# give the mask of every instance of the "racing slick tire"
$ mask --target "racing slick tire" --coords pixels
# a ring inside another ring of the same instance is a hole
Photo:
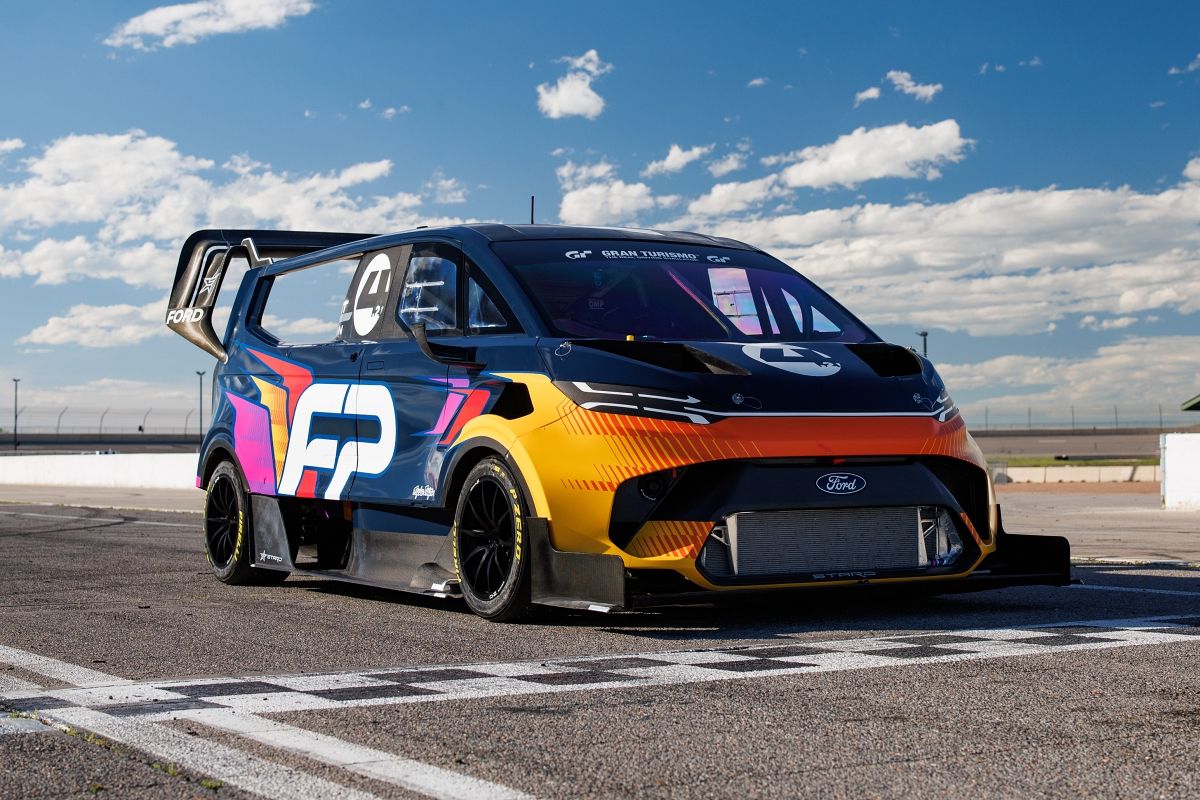
[[[507,622],[519,620],[529,612],[531,605],[531,577],[525,520],[529,507],[511,469],[498,457],[486,457],[467,474],[457,501],[453,528],[451,532],[455,572],[466,603],[474,613],[489,620]]]
[[[216,577],[224,583],[238,585],[280,583],[288,576],[288,572],[255,568],[250,561],[253,550],[253,533],[250,498],[238,469],[230,460],[220,462],[209,478],[206,491],[204,524],[205,532],[205,554]]]

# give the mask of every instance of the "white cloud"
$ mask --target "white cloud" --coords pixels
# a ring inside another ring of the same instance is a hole
[[[1183,172],[1184,177],[1191,181],[1200,181],[1200,157],[1196,157],[1188,161]]]
[[[709,154],[714,149],[714,145],[699,145],[684,149],[677,144],[672,143],[664,159],[650,162],[641,173],[643,177],[649,178],[661,174],[679,172],[687,166]]]
[[[571,70],[583,71],[596,78],[613,70],[613,65],[602,61],[598,54],[597,50],[593,48],[582,55],[577,57],[565,56],[557,60],[558,63],[566,63]]]
[[[749,242],[769,250],[822,284],[836,297],[852,299],[852,309],[870,324],[925,325],[977,335],[1041,334],[1052,323],[1077,316],[1120,317],[1170,310],[1183,314],[1200,313],[1200,158],[1188,171],[1196,176],[1158,193],[1141,193],[1129,187],[981,191],[948,203],[898,205],[867,203],[801,213],[758,215],[732,211],[716,216],[710,207],[688,207],[692,215],[669,221],[667,228],[703,230]],[[753,203],[729,203],[726,207],[744,209]],[[768,183],[760,195],[776,188]]]
[[[980,67],[978,73],[980,75],[986,74],[989,68],[989,62],[983,62]]]
[[[372,108],[373,104],[370,98],[367,98],[358,103],[358,108],[364,110],[368,110]]]
[[[147,427],[170,425],[180,426],[184,418],[177,409],[193,410],[197,403],[196,375],[185,372],[182,380],[166,383],[114,378],[102,378],[81,383],[48,387],[23,381],[21,391],[22,405],[29,404],[22,414],[22,424],[32,424],[52,429],[58,423],[58,411],[69,408],[62,423],[64,429],[79,426],[81,417],[91,414],[87,421],[95,431],[100,411],[106,408],[113,409],[105,425],[106,430],[115,423],[121,424],[123,410],[126,415],[132,407],[137,409],[137,416],[123,421],[127,430],[140,423],[147,408],[152,407],[157,411],[148,418]],[[169,423],[163,418],[169,411],[178,414]]]
[[[420,194],[402,192],[363,194],[363,189],[391,173],[391,161],[362,162],[329,173],[296,175],[277,171],[244,155],[233,156],[217,170],[211,160],[180,153],[175,143],[137,130],[115,135],[70,135],[51,143],[42,153],[22,161],[23,174],[10,183],[0,182],[0,230],[13,240],[38,239],[29,251],[3,251],[0,276],[29,275],[46,284],[87,277],[118,278],[132,284],[161,286],[170,278],[174,257],[169,251],[192,231],[205,226],[384,231],[405,229],[421,222],[413,210],[422,203]],[[79,232],[79,226],[92,226],[87,236]]]
[[[999,72],[997,73],[1002,73],[1006,72],[1007,68],[1004,64],[996,64],[994,67],[994,71]]]
[[[630,184],[616,178],[614,166],[605,161],[587,165],[579,165],[569,161],[556,169],[556,175],[564,192],[560,207],[560,220],[566,224],[593,225],[606,225],[635,222],[640,213],[677,204],[680,198],[674,195],[656,197],[648,185],[641,182]]]
[[[1097,349],[1094,354],[1078,358],[1059,358],[1031,355],[1007,355],[972,364],[939,364],[938,369],[952,393],[971,391],[986,395],[981,399],[962,405],[977,425],[985,405],[992,412],[1023,412],[1030,407],[1044,415],[1066,417],[1066,409],[1072,405],[1128,405],[1149,408],[1161,401],[1178,402],[1200,392],[1200,373],[1194,368],[1200,355],[1200,336],[1135,337]],[[1040,391],[1020,391],[1042,387]]]
[[[1098,331],[1103,330],[1123,329],[1139,322],[1137,317],[1129,316],[1101,319],[1092,314],[1088,314],[1081,318],[1079,322],[1079,327],[1085,329]]]
[[[747,83],[747,88],[759,88],[765,86],[770,80],[766,77],[756,77]]]
[[[1026,67],[1039,67],[1043,65],[1043,61],[1040,57],[1036,55],[1027,60],[1018,61],[1019,66]]]
[[[943,89],[942,84],[919,84],[915,82],[909,72],[896,70],[891,70],[885,75],[886,80],[890,81],[896,90],[914,97],[921,102],[930,102],[936,94]],[[1001,66],[996,69],[1002,71]]]
[[[858,107],[863,103],[872,100],[880,99],[881,93],[880,87],[872,86],[855,94],[854,107]]]
[[[310,0],[200,0],[193,2],[155,7],[120,24],[103,43],[112,47],[127,47],[137,50],[153,50],[160,46],[168,48],[180,44],[189,45],[213,35],[239,33],[260,29],[272,29],[284,24],[289,17],[305,16],[315,8],[315,3]]]
[[[18,138],[10,138],[8,139],[0,139],[0,156],[22,149],[25,147],[24,141]]]
[[[707,166],[709,172],[715,177],[722,177],[733,172],[741,170],[746,166],[747,160],[746,154],[742,152],[731,152],[723,156],[710,162]]]
[[[863,181],[890,177],[935,179],[940,176],[939,165],[961,161],[974,141],[962,137],[958,123],[953,118],[916,128],[904,123],[870,129],[861,127],[829,144],[807,147],[790,153],[766,157],[761,161],[766,165],[791,164],[780,174],[785,184],[791,187],[828,188],[834,186],[854,187]]]
[[[381,117],[386,120],[392,120],[399,114],[411,113],[411,108],[407,105],[403,105],[398,107],[387,107],[380,112]]]
[[[1200,70],[1200,53],[1198,53],[1195,58],[1183,67],[1173,66],[1168,70],[1168,74],[1175,75],[1194,72]]]
[[[577,57],[566,56],[558,61],[568,65],[569,71],[553,85],[541,84],[536,87],[539,109],[544,116],[554,119],[570,116],[582,116],[588,119],[595,119],[604,111],[605,101],[592,87],[593,80],[612,70],[612,65],[601,60],[596,50],[592,49]]]
[[[716,184],[704,195],[691,202],[688,207],[688,212],[693,215],[710,216],[718,216],[738,213],[761,204],[767,200],[784,196],[787,192],[777,175],[770,175],[763,178],[747,181]]]
[[[434,202],[440,204],[456,204],[466,202],[468,191],[458,179],[445,177],[441,170],[437,170],[429,181],[424,184],[425,191],[432,196]]]
[[[72,306],[64,316],[52,316],[48,321],[17,340],[20,344],[75,345],[90,348],[102,348],[132,345],[169,332],[164,323],[166,304],[165,298],[142,306],[123,304],[101,306],[82,304]]]
[[[1164,101],[1159,101],[1152,101],[1148,104],[1151,109],[1157,110],[1163,108],[1168,104]]]
[[[304,118],[309,119],[317,117],[317,112],[311,109],[306,108],[303,112]]]

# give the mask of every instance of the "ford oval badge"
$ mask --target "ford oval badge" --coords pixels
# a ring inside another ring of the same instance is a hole
[[[866,480],[861,476],[853,473],[843,472],[825,474],[816,480],[816,487],[823,492],[838,495],[846,495],[856,493],[866,488]]]

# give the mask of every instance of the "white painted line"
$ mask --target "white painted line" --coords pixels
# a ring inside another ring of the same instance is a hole
[[[15,676],[0,674],[0,693],[6,693],[22,691],[37,690],[42,689],[38,685]]]
[[[200,522],[192,523],[177,523],[159,522],[143,520],[130,520],[130,524],[159,527],[169,527],[182,528],[199,531],[202,530]]]
[[[125,523],[137,525],[160,527],[173,527],[199,530],[198,523],[181,523],[159,522],[147,520],[139,520],[82,516],[74,515],[45,514],[29,512],[16,512],[0,511],[0,515],[26,517],[45,519],[56,519],[105,523]]]
[[[1170,569],[1191,569],[1200,568],[1200,562],[1181,560],[1155,560],[1120,557],[1075,557],[1070,560],[1073,565],[1082,566],[1131,566]]]
[[[94,670],[9,647],[0,644],[0,663],[5,663],[35,674],[51,678],[78,687],[95,687],[133,684],[130,680],[123,679]]]
[[[34,719],[15,717],[11,718],[5,717],[0,717],[0,738],[6,735],[25,734],[52,733],[54,729]]]
[[[45,514],[29,512],[16,512],[0,511],[0,515],[52,519],[60,519],[80,521],[87,521],[109,523],[119,523],[127,521],[119,518],[110,518],[94,517],[71,515]]]
[[[221,779],[227,784],[262,796],[286,800],[377,800],[377,796],[317,777],[283,765],[265,760],[219,743],[188,735],[174,729],[137,720],[121,719],[96,710],[84,708],[65,708],[46,712],[43,716],[70,726],[82,728],[112,740],[148,753],[202,775]]]
[[[1117,592],[1138,593],[1164,595],[1173,596],[1200,597],[1200,592],[1192,591],[1158,589],[1152,588],[1129,587],[1095,584],[1075,584],[1067,588],[1076,589],[1082,589]]]
[[[254,715],[221,710],[199,709],[180,712],[177,717],[190,719],[256,741],[432,797],[447,800],[527,800],[530,796],[510,788],[382,751],[354,744],[329,736]]]
[[[41,717],[84,729],[174,762],[203,775],[218,778],[241,789],[274,798],[301,800],[372,800],[376,797],[209,741],[199,741],[155,722],[185,717],[228,732],[442,800],[531,800],[531,796],[510,788],[393,754],[356,745],[329,736],[226,708],[185,710],[131,718],[116,717],[101,709],[124,704],[176,700],[182,696],[166,686],[134,682],[0,644],[0,662],[74,685],[67,689],[46,689],[13,676],[0,675],[0,698],[44,695],[77,704],[73,707],[39,712]],[[281,688],[280,693],[266,695],[282,711],[291,697],[318,698],[300,693],[290,694]],[[355,675],[357,686],[387,685],[386,681]],[[325,707],[340,708],[341,704],[324,699]]]
[[[322,675],[231,678],[218,682],[150,682],[125,688],[130,697],[154,693],[159,700],[187,698],[244,714],[267,714],[294,711],[312,711],[588,691],[605,691],[866,669],[889,668],[1176,643],[1200,644],[1190,627],[1177,622],[1194,617],[1178,615],[1164,617],[1060,622],[1049,625],[1018,628],[913,631],[900,635],[833,640],[785,639],[774,643],[747,647],[666,652],[625,653],[539,661],[428,666],[420,669],[376,669]],[[102,696],[74,690],[56,690],[53,697],[107,708],[115,704]],[[264,682],[280,688],[249,694],[229,693],[221,685],[247,681]],[[138,718],[148,722],[176,719],[184,709],[138,709]],[[416,690],[372,692],[382,682]],[[436,672],[451,668],[462,677],[437,679]],[[624,660],[629,666],[611,664],[612,659]],[[345,690],[340,697],[326,690]]]

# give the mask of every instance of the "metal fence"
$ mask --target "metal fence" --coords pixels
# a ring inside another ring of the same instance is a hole
[[[1079,405],[1048,407],[1000,407],[966,404],[962,410],[965,419],[974,431],[1071,430],[1155,429],[1168,430],[1200,425],[1200,413],[1178,412],[1178,406],[1150,405]],[[197,435],[207,428],[209,411],[206,403],[202,420],[197,408],[115,408],[77,406],[49,407],[31,405],[22,407],[17,420],[19,432],[27,434],[67,434],[90,435],[120,434]],[[11,435],[12,417],[0,410],[0,432]]]
[[[201,421],[198,408],[128,408],[69,406],[57,407],[25,406],[20,409],[16,420],[19,434],[62,434],[94,435],[142,433],[152,435],[200,434],[208,423],[207,417]],[[6,418],[0,411],[0,432],[11,434],[13,421],[10,415]]]
[[[962,413],[972,430],[986,431],[995,430],[1074,430],[1078,431],[1131,429],[1170,430],[1200,425],[1200,414],[1179,411],[1179,405],[1148,404],[1138,405],[1104,405],[1088,404],[1057,406],[991,406],[984,404],[963,404]]]

